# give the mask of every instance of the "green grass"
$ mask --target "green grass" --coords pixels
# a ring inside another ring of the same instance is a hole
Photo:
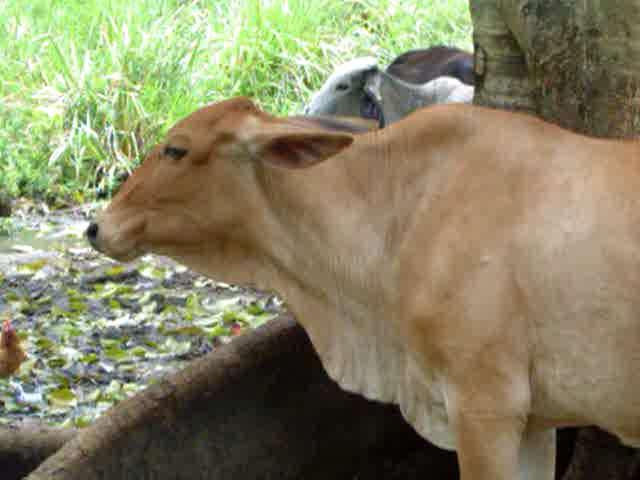
[[[92,198],[97,191],[110,191],[116,184],[118,175],[135,165],[144,153],[174,121],[206,103],[238,95],[248,95],[269,111],[280,114],[295,113],[335,65],[359,55],[375,55],[383,64],[409,49],[445,43],[471,49],[471,31],[467,0],[159,0],[3,0],[0,7],[0,191],[57,201],[79,201]]]

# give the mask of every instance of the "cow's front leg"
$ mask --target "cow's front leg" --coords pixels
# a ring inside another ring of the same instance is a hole
[[[510,480],[519,479],[519,456],[520,446],[524,431],[524,423],[522,417],[494,412],[486,412],[468,409],[464,409],[454,413],[452,420],[455,426],[456,438],[456,446],[461,476],[461,480]]]
[[[456,434],[456,447],[462,480],[553,480],[555,467],[555,431],[537,429],[533,426],[527,424],[529,413],[529,395],[528,382],[523,379],[495,383],[496,376],[484,377],[480,373],[466,388],[449,391],[447,408]]]
[[[522,438],[520,450],[519,465],[520,480],[553,480],[555,476],[556,452],[556,433],[555,429],[537,429],[529,427],[525,432]]]

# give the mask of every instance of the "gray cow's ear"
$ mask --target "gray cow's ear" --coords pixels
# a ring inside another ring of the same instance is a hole
[[[380,71],[376,69],[366,73],[364,88],[365,92],[366,93],[379,102],[381,100],[380,95],[380,84],[382,76]]]
[[[364,93],[363,104],[361,110],[361,116],[368,118],[373,118],[377,120],[379,128],[383,128],[385,125],[384,111],[383,107],[382,90],[383,72],[376,68],[367,73],[363,89]]]
[[[412,84],[405,82],[394,76],[386,72],[379,72],[376,76],[372,76],[365,87],[369,95],[376,101],[380,111],[380,127],[396,122],[417,109],[429,104],[435,103],[435,98],[431,89],[426,89],[421,85]]]

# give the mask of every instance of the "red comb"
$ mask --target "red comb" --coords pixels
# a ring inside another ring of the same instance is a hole
[[[6,319],[3,323],[3,331],[8,331],[13,329],[13,327],[10,319]]]
[[[2,335],[0,335],[0,343],[3,347],[7,347],[11,345],[15,340],[15,330],[12,324],[10,319],[6,319],[3,323],[2,328]]]

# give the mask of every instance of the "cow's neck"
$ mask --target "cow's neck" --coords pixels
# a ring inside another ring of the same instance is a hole
[[[384,150],[370,142],[362,142],[347,152],[308,169],[292,170],[265,167],[257,173],[267,206],[265,217],[254,233],[257,249],[266,260],[258,279],[260,286],[272,288],[280,293],[308,333],[329,373],[344,387],[367,394],[363,389],[373,389],[368,396],[390,398],[389,390],[366,369],[377,370],[384,356],[382,348],[375,348],[376,339],[383,339],[390,346],[389,324],[381,321],[393,300],[393,274],[390,260],[396,246],[390,241],[400,212],[395,212],[388,196],[389,185]]]
[[[258,173],[268,206],[263,230],[255,232],[256,242],[275,270],[267,272],[265,280],[282,288],[284,294],[299,287],[305,290],[305,297],[314,295],[330,303],[339,301],[333,296],[340,296],[345,292],[361,301],[369,301],[373,291],[381,292],[380,278],[385,269],[385,257],[392,247],[388,242],[393,207],[385,202],[384,184],[386,177],[386,166],[381,149],[369,141],[348,150],[347,154],[340,155],[311,168],[292,170],[266,167]]]

